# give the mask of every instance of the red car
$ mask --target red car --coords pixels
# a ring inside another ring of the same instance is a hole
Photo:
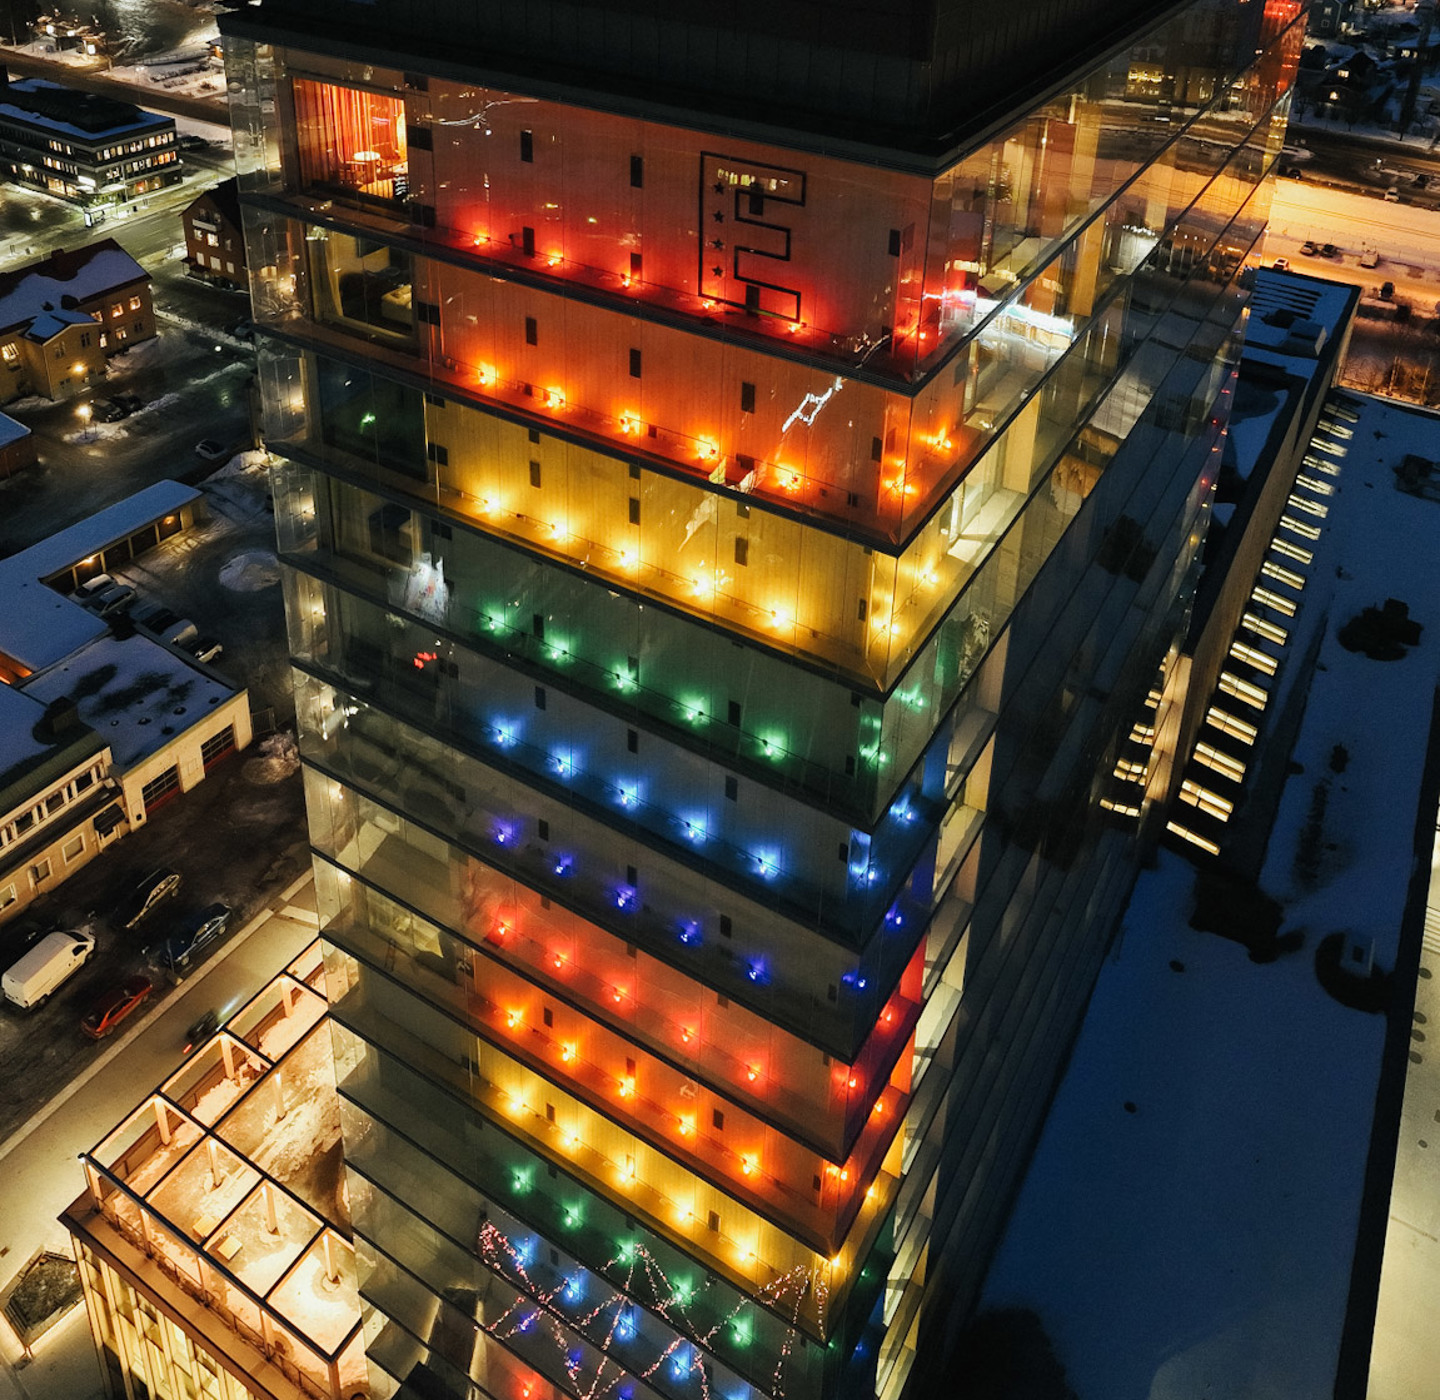
[[[151,981],[141,974],[128,979],[119,987],[105,994],[81,1020],[81,1030],[90,1038],[98,1040],[108,1035],[148,999],[153,989]]]

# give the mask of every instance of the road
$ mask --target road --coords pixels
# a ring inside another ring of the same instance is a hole
[[[1419,313],[1433,314],[1440,299],[1440,221],[1430,210],[1287,178],[1278,182],[1262,256],[1267,265],[1280,255],[1289,259],[1294,271],[1358,284],[1377,293],[1384,281],[1393,281],[1396,297],[1410,301]],[[1307,239],[1335,243],[1343,252],[1339,259],[1307,258],[1300,254],[1300,244]],[[1373,271],[1359,268],[1359,255],[1366,246],[1377,251],[1382,259]]]
[[[148,109],[208,122],[228,123],[228,105],[223,97],[198,98],[179,94],[156,87],[140,87],[117,80],[104,70],[81,68],[75,65],[56,62],[6,46],[0,46],[0,60],[13,75],[23,77],[43,77],[80,90],[93,92],[138,104]]]
[[[0,1147],[0,1287],[4,1286],[40,1247],[69,1253],[68,1235],[56,1217],[85,1187],[76,1154],[94,1147],[125,1114],[179,1066],[185,1029],[210,1009],[233,1013],[289,963],[316,935],[314,888],[307,875],[273,897],[249,930],[241,930],[204,968],[149,1011],[144,1020],[124,1032],[120,1040],[100,1050],[93,1065]],[[0,1400],[93,1400],[102,1394],[99,1367],[82,1307],[71,1313],[36,1345],[34,1362],[23,1364],[13,1333],[0,1325]]]

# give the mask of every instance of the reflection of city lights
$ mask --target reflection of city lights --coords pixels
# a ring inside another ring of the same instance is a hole
[[[796,421],[804,422],[808,427],[813,424],[818,413],[825,405],[843,386],[843,381],[838,375],[832,385],[821,395],[807,393],[801,403],[785,421],[782,427],[782,434],[788,431]]]

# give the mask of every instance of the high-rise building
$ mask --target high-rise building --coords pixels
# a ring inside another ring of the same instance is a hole
[[[972,1301],[1171,771],[1183,667],[1173,664],[1193,590],[1245,307],[1243,266],[1264,227],[1304,20],[1301,0],[1200,0],[1142,8],[1115,0],[861,5],[263,0],[224,18],[269,445],[285,457],[275,490],[371,1387],[378,1396],[792,1398],[918,1395]]]

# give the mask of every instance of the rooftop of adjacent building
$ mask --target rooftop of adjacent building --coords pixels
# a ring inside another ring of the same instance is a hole
[[[67,136],[90,145],[108,138],[117,140],[154,133],[173,126],[173,119],[149,112],[133,104],[109,96],[76,90],[41,78],[10,80],[5,67],[0,64],[0,119],[11,118],[59,136]]]
[[[1411,877],[1428,871],[1434,835],[1432,709],[1440,676],[1440,593],[1432,560],[1440,487],[1414,494],[1396,488],[1407,457],[1440,460],[1440,415],[1342,393],[1311,447],[1337,466],[1337,490],[1288,646],[1300,654],[1316,638],[1319,664],[1294,678],[1306,705],[1277,819],[1267,837],[1260,889],[1278,899],[1299,952],[1257,963],[1240,944],[1189,927],[1197,872],[1170,851],[1138,883],[1113,955],[1105,968],[985,1289],[985,1307],[1027,1307],[1038,1314],[1077,1393],[1112,1396],[1213,1393],[1314,1395],[1364,1392],[1336,1386],[1337,1367],[1369,1347],[1365,1272],[1378,1266],[1366,1246],[1391,1212],[1387,1173],[1377,1202],[1367,1172],[1374,1152],[1393,1147],[1399,1109],[1376,1105],[1386,1075],[1428,1055],[1409,1024],[1417,958],[1426,979],[1437,963]],[[1317,946],[1340,930],[1355,935],[1390,981],[1390,1023],[1333,999],[1316,978]],[[1391,596],[1403,601],[1425,630],[1406,656],[1384,664],[1341,647],[1336,626]],[[1406,1346],[1393,1395],[1420,1393],[1433,1373],[1434,1334],[1418,1291],[1400,1300],[1376,1346]],[[1410,1232],[1415,1261],[1410,1283],[1440,1276],[1436,1243]],[[1431,1120],[1434,1099],[1427,1097],[1415,1133]]]
[[[19,327],[46,312],[78,312],[78,303],[139,281],[149,281],[149,274],[110,237],[75,250],[57,250],[42,260],[0,275],[0,332]]]
[[[1006,6],[983,6],[972,0],[726,0],[609,0],[576,6],[572,0],[526,0],[500,7],[477,0],[382,0],[362,7],[345,0],[252,0],[252,5],[221,18],[222,33],[273,39],[329,53],[407,63],[436,74],[522,80],[522,90],[600,105],[786,129],[814,133],[836,148],[848,143],[927,155],[936,153],[1043,93],[1060,79],[1183,5],[1110,0],[1015,0]]]
[[[102,555],[106,548],[198,499],[201,492],[173,481],[161,481],[0,561],[0,655],[35,673],[62,661],[85,645],[106,635],[110,628],[104,619],[53,589],[45,582],[83,561]]]
[[[31,429],[26,425],[10,417],[4,413],[0,413],[0,447],[4,447],[31,435]]]
[[[104,741],[71,711],[51,710],[45,702],[14,687],[0,684],[0,821],[21,802],[78,764],[84,757],[104,749]]]
[[[111,748],[117,770],[126,771],[161,749],[216,707],[239,693],[178,650],[137,634],[124,638],[104,634],[22,683],[25,692],[43,703],[71,700],[82,718]]]
[[[226,220],[238,229],[241,225],[241,218],[237,177],[233,176],[200,193],[185,209],[185,214],[191,214],[197,207],[207,204],[212,204]]]

